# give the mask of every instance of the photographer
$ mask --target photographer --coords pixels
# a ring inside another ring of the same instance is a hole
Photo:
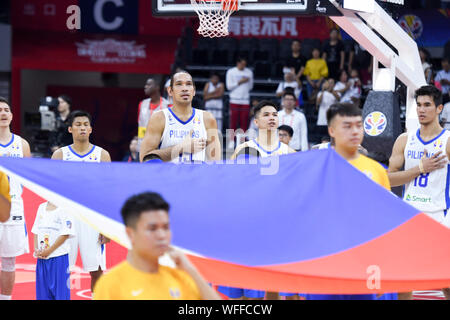
[[[72,143],[72,137],[68,130],[68,125],[66,121],[71,111],[72,100],[69,96],[65,95],[61,95],[57,97],[59,102],[57,109],[56,120],[56,131],[52,132],[50,138],[50,148],[52,152],[53,152],[63,146],[68,145]]]

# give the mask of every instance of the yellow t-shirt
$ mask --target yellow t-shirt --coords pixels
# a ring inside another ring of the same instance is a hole
[[[10,188],[8,176],[3,172],[0,171],[0,194],[6,198],[9,202],[11,202],[10,193]]]
[[[304,74],[305,76],[309,76],[311,80],[318,80],[323,77],[324,78],[328,77],[328,73],[329,73],[327,65],[325,60],[323,59],[311,59],[307,61],[303,75]]]
[[[127,261],[123,261],[101,277],[96,284],[94,291],[94,299],[97,300],[200,300],[201,296],[198,288],[193,279],[184,271],[160,265],[158,273],[149,273],[141,271],[135,268]]]
[[[365,156],[360,154],[358,158],[357,158],[348,162],[351,164],[375,182],[386,188],[386,189],[390,191],[390,185],[386,169],[382,167],[379,163]]]

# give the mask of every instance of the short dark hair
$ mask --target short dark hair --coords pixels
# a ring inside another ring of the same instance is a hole
[[[267,100],[261,100],[253,109],[254,117],[256,118],[258,113],[259,113],[262,108],[266,106],[271,106],[275,108],[278,112],[279,109],[277,105],[271,101]]]
[[[329,126],[331,122],[337,115],[344,116],[354,117],[357,116],[362,116],[362,112],[361,109],[353,104],[345,103],[336,103],[331,105],[327,111],[326,115],[327,119],[327,123]]]
[[[5,103],[9,106],[10,105],[8,99],[7,99],[4,97],[0,96],[0,103]]]
[[[292,127],[288,125],[282,125],[278,127],[278,130],[286,131],[290,137],[292,137],[294,132],[293,131]]]
[[[421,87],[415,91],[415,97],[416,101],[419,96],[428,96],[432,97],[436,107],[442,104],[443,102],[442,93],[439,89],[432,85],[426,85]]]
[[[71,108],[72,106],[72,100],[68,95],[62,94],[63,95],[59,95],[58,98],[60,98],[64,100]]]
[[[170,206],[162,197],[160,194],[153,192],[145,192],[129,197],[121,208],[121,214],[124,224],[128,227],[135,227],[136,223],[143,212],[157,210],[163,210],[168,213]]]
[[[171,75],[170,80],[170,87],[173,88],[174,77],[176,74],[183,73],[190,75],[192,79],[193,79],[192,75],[187,71],[183,70],[180,70],[175,72]],[[195,89],[195,83],[193,80],[193,85]]]
[[[248,146],[240,150],[236,156],[236,158],[237,158],[242,155],[251,156],[260,157],[261,155],[259,151],[260,150],[254,149],[256,148],[248,147]]]
[[[69,114],[68,121],[69,126],[72,126],[74,121],[75,121],[75,118],[80,117],[87,117],[89,120],[89,122],[92,126],[92,118],[90,114],[86,111],[81,110],[78,110],[74,111]]]
[[[294,89],[290,87],[287,87],[284,91],[282,95],[282,98],[286,98],[284,97],[288,95],[291,96],[296,100],[297,100],[297,97],[296,97]]]

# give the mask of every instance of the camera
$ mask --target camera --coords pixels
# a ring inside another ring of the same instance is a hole
[[[48,96],[40,99],[39,112],[41,116],[41,130],[52,131],[56,131],[56,114],[59,103],[58,99]]]

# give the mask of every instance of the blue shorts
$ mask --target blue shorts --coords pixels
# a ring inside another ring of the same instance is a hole
[[[238,288],[222,286],[218,286],[217,289],[219,292],[231,298],[235,299],[240,298],[244,296],[248,298],[264,298],[265,294],[265,291]]]
[[[314,294],[306,294],[306,299],[309,300],[397,300],[397,293],[386,293],[384,294],[378,298],[376,298],[377,294],[371,294],[351,295],[336,295]]]
[[[69,258],[68,254],[48,259],[38,259],[36,267],[36,300],[70,300],[70,291],[69,284],[70,286]]]

